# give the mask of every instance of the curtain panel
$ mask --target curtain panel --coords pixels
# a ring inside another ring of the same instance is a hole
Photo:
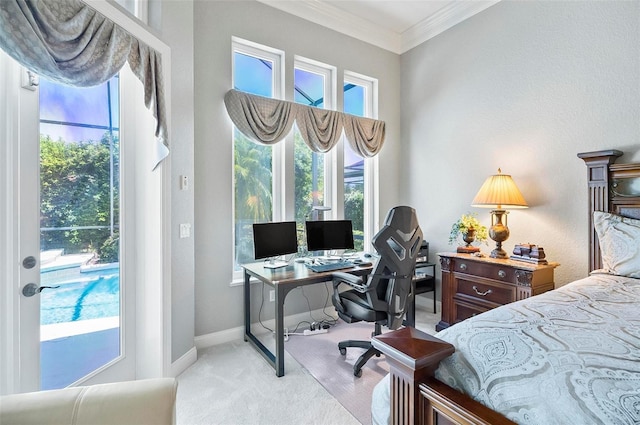
[[[76,87],[87,87],[102,84],[117,74],[127,61],[134,73],[144,86],[145,104],[152,112],[157,122],[155,134],[161,144],[155,151],[154,167],[168,155],[168,144],[167,121],[161,58],[160,54],[139,40],[80,0],[0,0],[0,47],[23,66],[53,81]]]
[[[227,111],[231,119],[238,129],[245,135],[256,142],[264,144],[274,144],[285,138],[295,123],[300,131],[302,138],[312,151],[322,153],[327,152],[335,146],[342,135],[343,131],[353,150],[362,157],[373,157],[381,150],[385,137],[385,125],[384,121],[365,118],[334,111],[299,104],[292,102],[254,95],[232,89],[225,94],[224,100]]]

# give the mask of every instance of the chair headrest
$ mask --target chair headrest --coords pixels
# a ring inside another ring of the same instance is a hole
[[[412,207],[404,206],[399,206],[391,209],[388,213],[385,220],[385,226],[373,237],[373,244],[387,267],[391,267],[397,273],[405,274],[413,269],[415,261],[422,239],[422,232],[419,226],[416,213]]]

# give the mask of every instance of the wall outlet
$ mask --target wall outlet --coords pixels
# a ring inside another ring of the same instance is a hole
[[[179,229],[179,237],[182,238],[187,238],[191,236],[191,224],[189,223],[181,223]]]
[[[274,302],[275,300],[275,290],[270,290],[269,294],[269,298],[270,302]]]

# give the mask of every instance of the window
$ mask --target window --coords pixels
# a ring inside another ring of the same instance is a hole
[[[373,227],[377,221],[369,212],[377,211],[376,204],[377,200],[376,191],[371,189],[375,185],[373,176],[377,174],[377,158],[365,159],[359,156],[354,152],[349,143],[345,142],[344,147],[344,168],[343,172],[344,192],[344,203],[345,219],[352,220],[354,233],[355,247],[359,251],[371,246],[371,239],[376,229]],[[348,114],[372,118],[376,118],[374,107],[375,81],[362,76],[346,72],[344,80],[344,99],[343,106],[344,112]]]
[[[252,223],[257,222],[266,222],[280,219],[279,211],[273,211],[278,199],[273,199],[280,194],[274,193],[274,147],[256,144],[234,128],[234,235],[235,271],[240,270],[240,264],[253,261]],[[281,65],[284,53],[257,47],[253,44],[236,40],[233,44],[233,84],[235,89],[262,96],[281,98]]]
[[[331,198],[329,193],[330,187],[327,183],[327,177],[331,175],[332,155],[314,152],[304,142],[297,127],[294,127],[294,185],[295,219],[298,224],[301,245],[304,245],[304,221],[330,215],[330,211],[323,211],[323,207],[330,208]],[[335,89],[335,68],[302,58],[296,58],[294,70],[294,101],[309,106],[332,109],[334,105]]]
[[[284,141],[271,146],[261,145],[253,142],[234,128],[234,278],[240,279],[240,264],[253,262],[252,223],[295,219],[298,224],[300,245],[304,244],[304,221],[315,217],[351,219],[354,225],[356,248],[361,250],[370,245],[372,234],[377,218],[372,216],[376,199],[374,179],[376,159],[364,160],[355,154],[344,139],[329,153],[314,153],[305,143],[296,127]],[[284,52],[233,37],[233,88],[261,96],[283,99],[284,75]],[[293,101],[314,107],[336,109],[337,72],[335,67],[297,56],[294,61],[293,78]],[[344,86],[344,113],[375,118],[375,101],[376,81],[351,73],[345,73]]]

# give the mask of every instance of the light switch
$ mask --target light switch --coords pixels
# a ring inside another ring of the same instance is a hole
[[[191,228],[191,224],[187,223],[184,223],[180,224],[180,238],[186,238],[190,237],[191,231],[190,233]]]

